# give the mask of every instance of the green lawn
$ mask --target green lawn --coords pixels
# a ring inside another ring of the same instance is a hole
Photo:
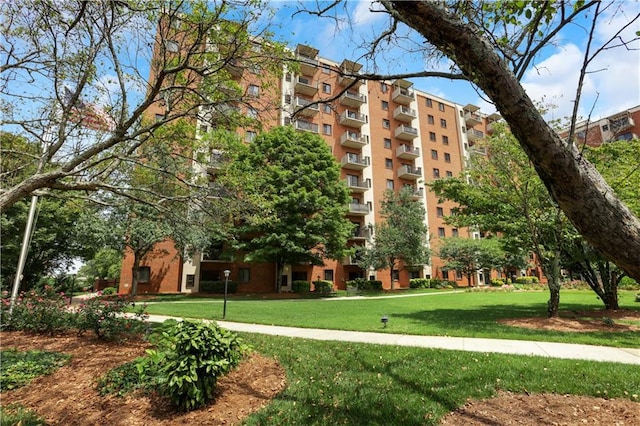
[[[518,292],[478,293],[464,292],[453,294],[438,294],[403,298],[328,300],[249,300],[233,299],[228,301],[226,320],[240,322],[316,328],[384,332],[406,334],[462,336],[579,343],[623,347],[640,347],[640,339],[637,333],[630,332],[618,333],[601,332],[587,333],[571,333],[522,329],[499,324],[495,321],[502,318],[545,317],[548,292]],[[222,315],[222,302],[218,299],[165,302],[150,304],[147,308],[147,313],[192,318],[220,320]],[[589,291],[566,290],[561,293],[561,310],[578,311],[603,308],[594,293]],[[640,304],[634,301],[634,291],[620,291],[620,304],[622,308],[640,310]],[[388,328],[382,328],[380,321],[382,315],[389,316]]]
[[[273,402],[245,422],[249,425],[277,424],[282,425],[300,424],[309,425],[348,424],[385,425],[435,425],[443,415],[463,405],[468,398],[489,398],[499,390],[536,393],[545,392],[630,399],[637,402],[640,391],[640,377],[637,373],[637,366],[618,364],[507,355],[474,353],[339,342],[325,342],[252,334],[242,334],[243,339],[261,353],[276,358],[287,372],[288,386]]]

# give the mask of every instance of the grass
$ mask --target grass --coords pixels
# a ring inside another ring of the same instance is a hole
[[[55,352],[48,352],[35,350],[27,351],[20,351],[11,348],[0,351],[0,355],[2,362],[0,365],[0,389],[5,390],[11,390],[25,385],[35,378],[42,375],[50,374],[58,368],[68,363],[71,356]]]
[[[317,425],[335,424],[400,425],[436,425],[443,415],[463,405],[468,398],[490,398],[499,390],[536,393],[546,392],[629,399],[637,402],[640,391],[640,377],[635,366],[630,365],[507,355],[487,354],[337,342],[324,342],[242,333],[243,338],[259,352],[276,358],[287,372],[288,387],[268,406],[245,421],[247,425],[274,424],[294,424]]]
[[[546,292],[466,292],[454,294],[447,293],[401,298],[329,300],[228,300],[226,321],[317,328],[424,335],[495,338],[576,343],[622,347],[639,347],[640,343],[636,332],[600,332],[578,333],[523,329],[499,324],[497,320],[505,318],[545,317],[548,296]],[[147,306],[147,313],[190,318],[221,319],[222,305],[219,299],[155,303]],[[591,291],[568,290],[561,293],[561,310],[577,311],[599,309],[603,306]],[[621,291],[619,296],[621,308],[640,310],[640,306],[634,300],[634,291]],[[389,317],[388,327],[382,328],[380,321],[382,314]]]

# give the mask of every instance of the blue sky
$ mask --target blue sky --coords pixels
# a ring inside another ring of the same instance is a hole
[[[277,9],[276,21],[281,25],[276,35],[292,47],[299,43],[311,45],[319,49],[321,56],[339,62],[343,59],[357,59],[365,52],[359,47],[364,40],[371,40],[389,22],[386,14],[371,12],[372,2],[350,0],[337,8],[334,14],[338,20],[320,18],[304,13],[292,14],[301,7],[314,7],[316,1],[272,1],[271,6]],[[558,106],[547,115],[547,119],[569,117],[573,107],[579,70],[583,60],[587,36],[586,29],[573,26],[560,34],[537,61],[536,68],[528,70],[522,82],[530,97],[535,101],[543,101]],[[640,44],[636,40],[631,49],[619,48],[603,51],[589,68],[593,71],[586,76],[580,107],[579,115],[585,118],[591,113],[592,118],[600,118],[640,104]],[[481,106],[483,112],[491,113],[495,110],[469,83],[430,78],[413,80],[416,88],[463,105],[469,103]],[[447,63],[427,64],[421,54],[407,54],[395,46],[389,46],[383,55],[374,63],[360,60],[369,71],[388,72],[413,72],[428,69],[442,69],[447,67]],[[618,7],[608,9],[595,33],[596,47],[600,45],[640,11],[640,2],[623,2]],[[408,46],[421,47],[422,37],[405,28]],[[632,40],[640,27],[637,23],[622,35],[625,40]]]

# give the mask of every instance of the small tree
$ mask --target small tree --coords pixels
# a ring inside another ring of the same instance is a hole
[[[394,271],[404,265],[422,265],[429,262],[429,251],[427,244],[428,229],[424,222],[425,212],[423,205],[419,202],[412,199],[412,190],[408,188],[402,188],[398,193],[388,189],[384,195],[380,213],[385,222],[375,225],[374,236],[369,247],[363,250],[359,265],[364,269],[371,267],[390,270],[391,289],[395,289],[394,278]]]

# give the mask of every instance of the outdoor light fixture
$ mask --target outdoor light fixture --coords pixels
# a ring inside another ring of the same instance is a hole
[[[383,326],[385,329],[389,320],[387,316],[388,315],[383,315],[381,319],[381,321],[383,325]]]
[[[228,290],[228,282],[231,271],[229,270],[224,270],[225,281],[224,294],[223,314],[223,319],[225,319],[226,315],[227,296]]]

